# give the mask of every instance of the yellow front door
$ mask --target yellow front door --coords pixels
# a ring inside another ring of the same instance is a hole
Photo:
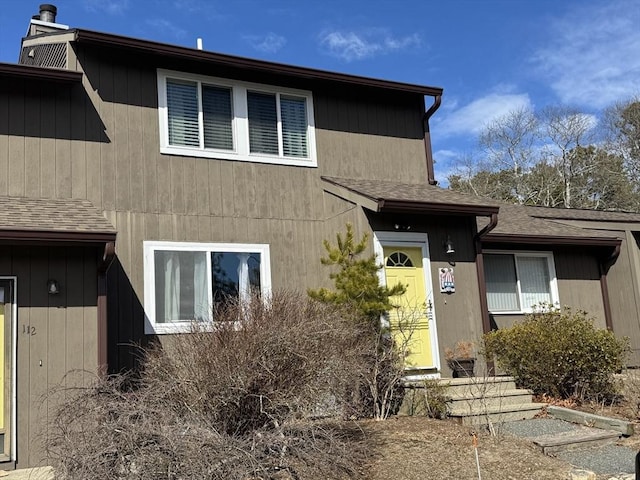
[[[390,326],[396,342],[405,352],[405,365],[407,369],[421,369],[434,367],[430,322],[432,303],[426,291],[422,247],[405,247],[385,246],[383,250],[384,254],[384,269],[387,286],[392,286],[399,283],[406,287],[406,293],[392,298],[392,304],[399,306],[390,313]]]

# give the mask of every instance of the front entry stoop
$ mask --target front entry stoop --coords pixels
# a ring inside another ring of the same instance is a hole
[[[546,404],[532,402],[532,391],[517,388],[514,381],[513,377],[503,376],[496,377],[475,377],[451,379],[440,379],[434,382],[444,387],[442,392],[447,398],[447,415],[464,425],[478,425],[534,418]],[[425,397],[425,384],[420,382],[414,382],[406,385],[405,396],[399,413],[406,415],[422,415],[426,414]]]

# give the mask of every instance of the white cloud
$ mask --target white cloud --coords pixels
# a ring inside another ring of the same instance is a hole
[[[182,39],[186,37],[187,31],[179,27],[173,23],[168,20],[156,18],[157,19],[149,19],[144,22],[148,25],[163,32],[170,33],[174,38],[178,39]]]
[[[398,38],[391,35],[384,29],[373,29],[363,32],[357,32],[325,31],[320,36],[320,46],[329,54],[342,59],[348,62],[355,60],[360,60],[378,55],[406,49],[412,47],[421,45],[421,39],[419,35],[415,33],[407,36]]]
[[[602,0],[592,7],[586,6],[582,3],[576,3],[575,10],[552,23],[547,33],[548,43],[539,49],[532,59],[542,77],[546,79],[563,103],[601,108],[638,93],[638,80],[640,76],[640,0]]]
[[[106,13],[110,15],[116,15],[123,14],[129,7],[129,0],[112,0],[108,1],[102,0],[84,0],[84,6],[87,11],[94,12],[102,12]]]
[[[262,52],[267,53],[275,53],[281,49],[286,43],[286,38],[282,36],[276,34],[270,31],[266,36],[262,37],[256,36],[244,36],[243,38],[250,43],[253,48]]]
[[[526,108],[531,108],[531,102],[528,94],[502,93],[492,93],[477,99],[455,110],[450,111],[438,120],[434,117],[432,132],[437,132],[437,136],[444,137],[458,135],[472,135],[476,136],[483,128],[488,123],[497,118],[515,110]]]

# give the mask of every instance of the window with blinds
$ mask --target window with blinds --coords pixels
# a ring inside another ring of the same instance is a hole
[[[274,87],[158,70],[158,87],[162,153],[302,166],[316,166],[315,135],[311,92]]]
[[[496,313],[520,313],[532,311],[533,307],[541,303],[549,303],[554,304],[558,302],[558,297],[552,253],[543,252],[533,253],[485,253],[484,258],[484,266],[487,301],[489,311]]]

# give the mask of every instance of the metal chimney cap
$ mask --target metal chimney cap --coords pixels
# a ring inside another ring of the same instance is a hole
[[[57,8],[55,5],[51,4],[41,4],[39,8],[41,12],[43,11],[47,11],[53,13],[55,16],[57,13]]]
[[[57,6],[50,4],[40,4],[40,12],[39,19],[44,22],[55,23],[57,12]]]

